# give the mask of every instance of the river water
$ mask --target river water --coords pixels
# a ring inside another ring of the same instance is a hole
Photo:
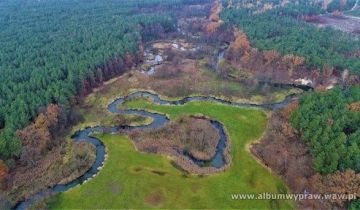
[[[186,97],[182,99],[173,101],[162,99],[159,95],[145,91],[139,91],[117,99],[108,105],[107,110],[114,114],[129,114],[152,118],[153,120],[150,124],[137,126],[120,125],[111,127],[102,126],[88,127],[75,133],[72,137],[75,142],[86,142],[96,146],[96,159],[94,163],[88,171],[80,177],[67,184],[58,184],[52,187],[37,193],[25,200],[18,203],[13,209],[23,210],[29,207],[30,205],[40,201],[49,196],[57,193],[66,191],[87,181],[98,174],[104,164],[106,153],[104,144],[98,139],[92,136],[93,134],[110,133],[117,133],[120,131],[127,131],[135,129],[157,129],[167,125],[170,121],[166,115],[157,113],[153,113],[145,110],[129,109],[119,109],[119,106],[132,99],[142,97],[149,99],[152,103],[162,105],[171,105],[175,106],[179,105],[183,105],[190,102],[199,101],[204,101],[223,104],[236,107],[272,110],[283,108],[293,101],[298,95],[290,95],[282,101],[277,103],[263,104],[237,103],[210,96],[196,96]],[[182,153],[195,164],[201,167],[209,167],[222,168],[226,163],[224,153],[228,140],[223,125],[219,122],[211,119],[211,124],[217,129],[220,137],[214,157],[207,161],[198,160],[186,152]],[[296,86],[297,88],[301,88],[306,91],[312,88],[305,86]]]

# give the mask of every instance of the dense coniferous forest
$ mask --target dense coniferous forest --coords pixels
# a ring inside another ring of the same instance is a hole
[[[240,189],[242,193],[275,193],[356,195],[359,199],[360,173],[360,41],[357,18],[356,0],[0,0],[0,209],[21,208],[50,209],[79,208],[235,208],[284,209],[360,209],[360,199],[279,200],[251,199],[227,202],[225,198]],[[341,20],[355,25],[355,30],[340,28]],[[221,176],[207,176],[213,173],[221,173]]]
[[[296,110],[292,117],[292,125],[300,131],[304,140],[310,144],[310,149],[312,154],[315,158],[314,164],[314,168],[323,174],[333,173],[338,170],[352,169],[358,173],[360,170],[360,111],[360,87],[353,87],[346,90],[335,89],[326,93],[316,92],[304,96],[300,101],[300,108]]]
[[[354,35],[346,34],[331,28],[319,28],[303,21],[304,17],[320,14],[324,12],[319,5],[310,3],[312,1],[302,1],[298,4],[294,4],[290,3],[283,7],[276,7],[263,11],[258,11],[258,7],[242,8],[231,7],[222,13],[222,19],[227,23],[236,25],[248,35],[252,45],[262,50],[275,50],[283,54],[292,54],[304,57],[308,66],[316,68],[323,68],[325,64],[330,65],[340,70],[348,69],[359,75],[360,61],[358,53],[360,46],[360,39]]]
[[[333,0],[329,1],[313,0],[290,0],[286,1],[280,0],[234,0],[227,1],[229,0],[223,0],[223,4],[228,7],[229,3],[233,6],[245,7],[249,7],[249,5],[253,5],[257,9],[272,9],[275,7],[283,6],[289,3],[292,5],[296,5],[298,8],[307,10],[310,9],[312,10],[309,6],[313,7],[311,8],[323,9],[322,12],[344,11],[349,10],[355,5],[356,1],[357,0]],[[326,8],[323,7],[326,5]]]
[[[311,154],[314,159],[313,164],[313,169],[326,177],[330,177],[337,173],[345,173],[349,170],[353,170],[355,173],[359,173],[360,169],[360,88],[359,86],[346,89],[337,88],[327,92],[315,92],[307,94],[300,99],[300,106],[291,116],[291,125],[298,130],[301,137],[308,145]],[[360,203],[360,198],[349,202],[349,209],[359,209]],[[354,182],[349,186],[358,186],[358,182]],[[324,187],[325,191],[330,189]],[[348,181],[346,177],[344,180]]]
[[[168,7],[175,8],[183,4],[192,3],[188,0],[167,1],[163,0],[107,1],[98,0],[92,1],[74,0],[56,0],[41,1],[7,0],[0,2],[0,76],[0,157],[8,158],[14,155],[18,155],[21,150],[21,142],[14,134],[16,130],[25,126],[38,114],[38,108],[45,106],[50,103],[56,103],[67,105],[75,100],[74,95],[87,93],[91,87],[96,86],[103,81],[123,72],[124,68],[133,65],[136,61],[136,53],[143,38],[147,40],[156,38],[160,34],[175,30],[175,21],[171,14],[166,13]],[[157,10],[152,8],[162,8]]]

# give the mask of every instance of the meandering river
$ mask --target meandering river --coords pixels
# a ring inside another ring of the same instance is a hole
[[[155,129],[160,128],[168,124],[170,121],[166,115],[158,113],[153,113],[145,110],[129,109],[120,109],[119,107],[126,102],[132,99],[140,97],[148,98],[152,103],[162,105],[183,105],[190,102],[199,101],[204,101],[223,104],[236,107],[272,110],[283,108],[293,101],[298,95],[290,95],[282,101],[277,103],[263,104],[237,103],[210,96],[196,96],[186,97],[182,99],[172,101],[162,99],[159,95],[145,91],[139,91],[117,99],[108,105],[107,110],[114,114],[126,114],[138,115],[144,117],[152,118],[153,120],[150,124],[137,126],[120,125],[111,127],[103,126],[88,127],[75,133],[72,137],[75,142],[86,142],[96,146],[96,160],[89,170],[80,177],[67,184],[58,184],[52,187],[37,193],[25,200],[18,203],[13,209],[24,210],[33,204],[42,200],[50,195],[66,191],[87,181],[98,174],[104,164],[106,153],[104,144],[98,139],[92,136],[92,134],[100,133],[117,133],[120,131],[128,131],[134,129]],[[203,166],[220,168],[226,164],[224,153],[228,140],[222,124],[215,120],[211,120],[212,125],[217,129],[220,137],[214,157],[207,161],[198,160],[186,153],[183,153],[194,163],[203,168]],[[295,86],[306,91],[312,88],[305,86]]]

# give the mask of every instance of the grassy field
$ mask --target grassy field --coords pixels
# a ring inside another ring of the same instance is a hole
[[[74,108],[84,117],[84,122],[73,127],[73,132],[74,132],[87,126],[106,125],[114,125],[113,120],[114,116],[107,111],[107,106],[115,99],[133,92],[140,90],[150,90],[159,94],[165,99],[181,99],[190,95],[196,96],[200,95],[211,96],[241,103],[270,103],[264,101],[265,95],[261,94],[252,94],[247,98],[237,97],[235,93],[246,92],[244,84],[238,82],[230,81],[225,82],[219,79],[214,73],[206,69],[200,69],[206,75],[206,79],[201,84],[199,81],[195,82],[193,80],[190,76],[183,75],[179,80],[184,80],[189,82],[188,85],[193,88],[193,92],[184,96],[170,97],[168,95],[158,91],[159,90],[151,87],[155,84],[159,85],[158,89],[165,90],[170,88],[161,83],[165,81],[153,79],[153,84],[146,81],[145,76],[138,72],[131,74],[127,74],[120,77],[109,82],[96,91],[86,97],[84,101],[80,105]],[[275,88],[277,89],[268,94],[274,99],[272,102],[278,102],[284,100],[288,95],[302,92],[298,89],[285,89]],[[231,93],[230,95],[235,94],[231,97],[228,97],[221,95],[219,90],[225,85]],[[211,93],[202,93],[197,91],[199,84],[210,87],[209,89]],[[181,89],[182,87],[178,87],[175,83],[169,82],[176,88]],[[134,122],[139,124],[148,122],[148,120],[141,122]]]
[[[134,100],[125,105],[129,107],[142,108],[168,114],[172,120],[184,114],[202,114],[218,120],[224,124],[231,139],[232,147],[231,151],[232,159],[232,164],[229,170],[215,175],[205,176],[186,175],[171,164],[171,160],[163,156],[138,152],[127,137],[118,135],[101,135],[97,136],[106,144],[109,156],[102,171],[96,177],[85,184],[58,195],[49,202],[50,208],[56,209],[103,208],[206,208],[269,209],[293,209],[295,204],[291,201],[259,200],[231,200],[231,193],[260,193],[264,192],[275,193],[285,193],[287,189],[281,180],[273,175],[256,161],[246,148],[249,143],[260,138],[266,126],[267,119],[265,111],[244,109],[206,102],[194,102],[181,106],[163,106],[151,104],[143,100]]]

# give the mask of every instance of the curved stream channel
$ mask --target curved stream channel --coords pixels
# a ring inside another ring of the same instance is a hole
[[[67,184],[58,184],[52,187],[37,193],[25,200],[18,203],[14,208],[20,210],[28,208],[32,204],[42,200],[50,195],[66,191],[85,182],[98,174],[104,164],[106,153],[104,144],[98,139],[90,135],[98,133],[116,133],[120,131],[128,131],[134,129],[156,129],[166,125],[170,122],[169,118],[164,114],[154,113],[145,110],[129,109],[119,109],[118,107],[127,101],[136,98],[141,97],[150,99],[153,103],[161,105],[183,105],[189,102],[204,101],[217,103],[244,108],[254,108],[259,109],[274,110],[282,108],[286,106],[298,96],[294,94],[287,97],[281,102],[268,104],[263,104],[237,103],[209,96],[197,96],[187,97],[180,100],[172,101],[161,99],[159,95],[145,91],[139,91],[117,99],[108,105],[108,111],[114,114],[128,114],[137,115],[154,119],[151,124],[146,125],[134,126],[122,125],[111,127],[102,126],[88,127],[75,133],[72,137],[75,142],[86,142],[96,146],[96,160],[90,169],[80,177]],[[198,160],[185,152],[183,154],[189,158],[194,163],[203,168],[203,166],[220,168],[226,164],[224,156],[224,150],[226,147],[228,139],[225,133],[223,125],[219,122],[211,119],[211,124],[218,130],[220,138],[219,142],[216,148],[216,153],[212,159],[207,161]],[[306,91],[310,89],[308,86],[295,86]]]

